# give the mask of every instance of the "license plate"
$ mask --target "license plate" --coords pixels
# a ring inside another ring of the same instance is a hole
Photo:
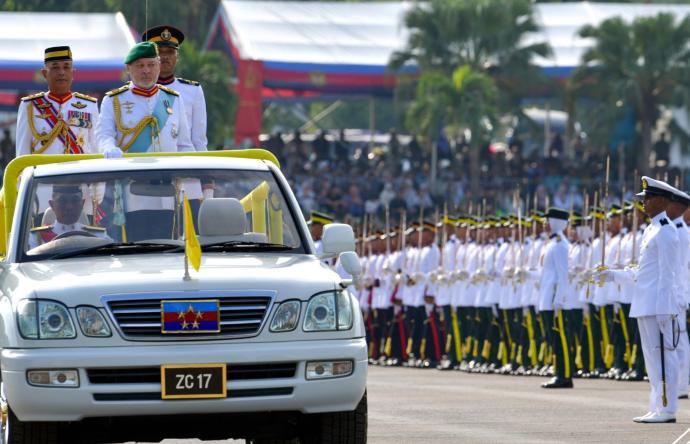
[[[202,399],[225,398],[227,395],[226,378],[226,364],[196,364],[194,365],[165,365],[161,366],[161,377],[162,399]]]

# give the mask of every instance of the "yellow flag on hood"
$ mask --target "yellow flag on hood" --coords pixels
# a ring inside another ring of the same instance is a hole
[[[196,235],[190,203],[186,195],[184,197],[184,220],[185,242],[185,254],[195,270],[198,271],[201,264],[201,248]]]

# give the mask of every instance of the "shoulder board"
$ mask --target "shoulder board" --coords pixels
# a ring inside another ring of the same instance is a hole
[[[172,95],[179,96],[179,92],[166,86],[160,85],[158,85],[158,88],[163,91],[167,93]]]
[[[121,87],[111,90],[107,92],[106,93],[107,96],[114,96],[122,93],[128,90],[129,88],[129,84],[128,84]]]
[[[51,230],[53,227],[53,225],[44,225],[46,226],[42,226],[31,228],[30,232],[38,232],[42,231]]]
[[[198,86],[201,84],[197,81],[184,79],[185,78],[179,78],[178,76],[177,80],[184,84],[192,85],[194,86]]]
[[[81,99],[96,103],[97,101],[98,100],[94,97],[84,94],[76,92],[72,95]]]
[[[88,225],[84,225],[83,228],[88,231],[100,231],[102,232],[106,231],[106,228],[102,227]]]
[[[664,218],[660,219],[660,225],[663,226],[668,225],[669,223],[668,219]]]
[[[21,98],[21,101],[28,101],[43,97],[45,94],[45,92],[42,92],[27,96]]]

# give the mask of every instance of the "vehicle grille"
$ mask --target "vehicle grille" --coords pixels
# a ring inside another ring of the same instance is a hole
[[[130,368],[98,368],[86,370],[90,384],[121,384],[144,383],[159,383],[161,380],[161,374],[160,367],[134,367]],[[295,376],[297,365],[296,363],[265,363],[261,364],[227,364],[227,380],[232,381],[287,378],[291,378]]]
[[[241,389],[227,390],[227,398],[244,398],[254,397],[285,396],[293,394],[293,387],[275,387],[273,388]],[[94,393],[92,398],[96,401],[154,401],[161,400],[161,392],[146,392],[140,393]]]
[[[272,300],[272,296],[216,296],[212,298],[220,300],[221,333],[165,335],[161,333],[161,300],[174,300],[175,298],[126,299],[110,300],[106,302],[113,319],[122,333],[126,338],[143,340],[158,339],[189,340],[212,337],[252,336],[258,333],[264,321]],[[208,299],[208,297],[199,297],[196,299]],[[191,300],[195,298],[185,298]]]

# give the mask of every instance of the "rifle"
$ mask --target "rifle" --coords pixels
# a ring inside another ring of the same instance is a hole
[[[610,164],[610,156],[607,156],[606,162],[605,185],[604,198],[603,204],[604,218],[602,222],[601,241],[601,263],[598,268],[598,271],[604,271],[607,269],[605,252],[606,252],[606,240],[608,225],[608,219],[606,210],[606,206],[608,203]],[[603,287],[605,283],[603,278],[599,280],[598,286]]]

